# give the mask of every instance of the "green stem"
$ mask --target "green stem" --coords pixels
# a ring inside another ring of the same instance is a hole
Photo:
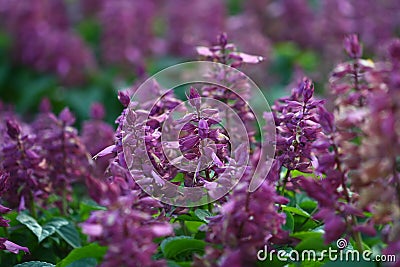
[[[361,234],[360,232],[355,232],[354,234],[353,232],[353,237],[356,244],[356,247],[359,252],[363,252],[363,243],[362,239]],[[357,220],[355,216],[353,214],[352,218],[354,222],[354,225],[357,225]]]
[[[288,180],[290,173],[291,170],[288,169],[286,173],[284,178],[283,179],[283,184],[281,190],[280,195],[284,196],[285,191]]]
[[[29,194],[31,194],[30,205],[30,211],[33,218],[37,219],[37,213],[35,204],[32,192]]]
[[[63,190],[62,199],[62,211],[63,215],[67,215],[68,202],[67,201],[67,194],[66,190]]]

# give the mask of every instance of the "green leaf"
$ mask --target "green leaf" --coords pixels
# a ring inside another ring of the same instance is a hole
[[[97,204],[96,202],[92,201],[81,201],[79,205],[79,211],[80,219],[83,221],[89,218],[90,214],[92,211],[101,210],[106,210],[106,208]]]
[[[15,267],[54,267],[56,266],[50,263],[38,261],[31,261],[30,262],[26,262],[19,264],[13,266]]]
[[[198,240],[188,236],[178,236],[176,237],[172,237],[164,239],[161,244],[161,250],[164,255],[166,259],[174,259],[182,255],[186,255],[195,253],[203,253],[206,243],[206,242],[202,240]]]
[[[307,212],[311,212],[317,207],[317,203],[314,201],[310,200],[306,200],[306,201],[301,202],[299,205],[301,209]]]
[[[291,212],[298,215],[308,218],[310,217],[310,214],[299,207],[292,207],[286,206],[282,206],[283,211],[286,211]]]
[[[55,218],[46,223],[43,227],[39,225],[39,223],[32,217],[26,214],[22,213],[15,218],[20,222],[20,223],[24,225],[29,229],[37,236],[38,240],[39,243],[43,241],[43,240],[57,232],[63,227],[69,226],[69,222],[65,219],[61,218]],[[78,233],[78,237],[79,239],[79,235]]]
[[[177,262],[169,260],[168,262],[167,260],[167,266],[170,267],[188,267],[192,266],[192,262],[186,262],[188,261],[182,262]]]
[[[286,222],[284,226],[283,227],[284,230],[291,232],[293,232],[294,228],[294,218],[292,214],[290,212],[286,211],[285,210],[286,218]]]
[[[201,226],[206,223],[202,222],[194,221],[185,221],[185,225],[188,230],[192,233],[197,233],[200,226]]]
[[[313,232],[313,234],[307,235],[309,236],[302,239],[302,241],[294,248],[298,251],[309,250],[313,250],[317,251],[320,250],[327,249],[329,246],[324,243],[323,234],[319,232]]]
[[[56,229],[57,234],[61,236],[66,242],[74,248],[77,248],[81,246],[81,242],[79,234],[75,226],[71,223],[68,224],[63,226],[58,229]]]
[[[338,266],[355,267],[373,267],[378,266],[375,264],[377,263],[372,261],[370,262],[364,260],[360,254],[360,261],[339,261],[341,260],[327,262],[327,263],[322,266],[325,267],[334,267]]]
[[[209,220],[205,218],[207,217],[211,217],[212,215],[212,213],[207,210],[201,209],[196,209],[195,212],[194,212],[197,217],[201,220],[207,223],[209,222]]]
[[[318,237],[323,235],[323,231],[305,231],[301,232],[297,232],[290,235],[291,237],[296,238],[302,240],[313,237]]]
[[[169,182],[184,182],[184,175],[183,173],[179,173]]]
[[[95,259],[97,262],[101,262],[105,253],[107,252],[107,247],[101,246],[95,243],[82,247],[73,249],[64,259],[57,264],[57,267],[65,267],[69,266],[73,263],[84,259],[91,258]]]
[[[196,216],[194,216],[187,214],[183,214],[178,216],[175,218],[175,220],[180,221],[191,221],[204,222]]]
[[[97,265],[97,260],[94,258],[83,258],[68,265],[67,267],[96,267]]]
[[[62,218],[56,218],[54,219],[53,219],[47,223],[42,227],[42,232],[39,238],[39,242],[43,241],[46,237],[53,235],[56,231],[58,229],[70,223],[66,220]]]
[[[24,225],[29,229],[37,236],[37,237],[39,241],[42,234],[42,228],[34,218],[24,213],[22,213],[17,216],[16,220],[20,222],[20,223]]]

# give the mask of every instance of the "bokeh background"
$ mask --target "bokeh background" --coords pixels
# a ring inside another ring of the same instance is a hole
[[[329,73],[334,65],[345,59],[341,44],[344,36],[349,33],[358,33],[364,45],[364,57],[384,58],[388,41],[400,34],[400,1],[396,0],[247,0],[164,0],[0,0],[0,98],[3,105],[12,105],[18,113],[29,120],[37,111],[42,97],[48,97],[56,113],[67,105],[76,114],[78,122],[88,119],[90,104],[100,101],[106,107],[106,121],[112,124],[122,109],[117,100],[117,90],[128,87],[172,64],[198,59],[194,48],[198,45],[211,45],[215,40],[218,33],[227,32],[230,40],[235,43],[241,51],[265,57],[266,61],[255,69],[251,68],[245,70],[264,92],[269,101],[286,94],[290,84],[304,74],[314,79],[318,94],[327,94],[326,86]]]

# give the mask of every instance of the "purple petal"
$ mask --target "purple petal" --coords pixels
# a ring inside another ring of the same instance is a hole
[[[11,211],[11,209],[2,205],[0,205],[0,214],[4,214],[10,211]]]
[[[212,57],[213,55],[213,54],[208,47],[203,46],[200,46],[196,47],[196,52],[201,56],[208,57]]]
[[[20,246],[8,240],[5,240],[2,245],[5,247],[5,250],[9,251],[15,254],[18,254],[20,250],[24,251],[26,253],[30,253],[28,248],[26,247]]]
[[[114,153],[114,149],[117,147],[114,145],[110,145],[112,146],[109,146],[104,149],[94,156],[93,158],[96,159],[96,158],[106,156],[111,154]]]

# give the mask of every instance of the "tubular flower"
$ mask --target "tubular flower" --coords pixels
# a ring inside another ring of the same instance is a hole
[[[400,109],[398,104],[400,100],[400,84],[399,80],[400,70],[400,40],[394,40],[389,47],[389,61],[384,64],[380,64],[385,68],[377,68],[369,78],[369,84],[373,91],[375,87],[375,93],[368,96],[367,101],[365,118],[359,127],[363,134],[358,149],[358,153],[360,161],[358,169],[353,172],[351,177],[354,188],[359,194],[359,206],[372,209],[372,218],[376,224],[386,224],[391,221],[393,224],[386,240],[390,244],[388,251],[397,246],[400,239],[400,227],[399,223],[400,217],[400,177],[399,173],[400,137],[400,126],[398,118],[400,117]]]
[[[283,213],[278,213],[277,203],[284,204],[288,201],[284,198],[276,195],[275,188],[266,181],[253,193],[248,193],[249,179],[245,177],[235,188],[230,196],[230,199],[220,207],[220,215],[209,218],[210,222],[206,231],[206,240],[213,244],[223,246],[223,251],[215,246],[206,247],[206,253],[202,258],[198,257],[195,261],[195,266],[251,266],[257,262],[256,256],[258,250],[262,248],[265,244],[273,244],[286,237],[286,233],[280,228],[285,222],[285,217]]]
[[[68,108],[61,111],[58,117],[47,110],[41,114],[33,124],[33,129],[38,137],[37,142],[43,149],[45,159],[48,166],[48,177],[50,178],[49,185],[51,191],[60,195],[64,195],[65,191],[70,192],[72,183],[77,182],[84,182],[86,178],[92,174],[92,169],[93,165],[90,156],[78,135],[77,130],[71,126],[75,122],[75,118]]]
[[[318,120],[318,109],[322,107],[324,101],[313,99],[314,87],[311,81],[305,78],[297,87],[293,89],[290,97],[278,99],[272,107],[277,132],[276,149],[276,159],[283,166],[289,170],[297,170],[303,172],[312,172],[311,162],[312,158],[311,152],[313,143],[322,130]]]
[[[99,103],[94,103],[91,107],[91,120],[87,121],[83,123],[82,128],[81,138],[83,143],[92,157],[96,155],[105,147],[112,145],[114,142],[114,130],[112,126],[102,120],[104,117],[104,107]],[[96,165],[95,169],[98,175],[102,176],[109,164],[110,156],[106,157],[100,158],[95,161]]]
[[[162,206],[158,201],[148,197],[140,197],[140,191],[132,191],[130,195],[121,196],[109,207],[107,211],[97,211],[93,212],[88,220],[82,224],[82,231],[89,236],[90,242],[97,241],[101,245],[108,246],[108,250],[100,266],[167,266],[166,262],[162,260],[153,260],[152,256],[156,253],[158,245],[153,242],[155,238],[168,236],[173,234],[172,226],[167,222],[163,222],[161,218],[154,217]]]
[[[2,159],[0,165],[1,169],[4,173],[0,180],[0,189],[2,198],[13,208],[25,209],[25,203],[31,205],[40,198],[45,199],[48,193],[47,165],[46,160],[42,154],[42,147],[37,143],[37,139],[35,135],[22,129],[19,123],[16,120],[10,119],[6,121],[6,133],[9,138],[2,145],[0,154]]]

